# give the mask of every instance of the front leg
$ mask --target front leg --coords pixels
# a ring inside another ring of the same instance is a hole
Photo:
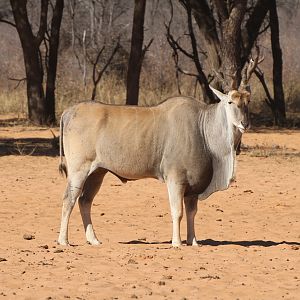
[[[182,219],[183,213],[183,197],[185,189],[185,185],[178,183],[174,180],[170,178],[167,182],[168,192],[169,196],[169,200],[171,211],[173,225],[172,242],[172,246],[174,247],[178,247],[182,245],[180,234],[180,223]]]
[[[195,216],[197,212],[197,210],[198,198],[196,194],[195,196],[191,196],[187,197],[184,198],[186,214],[187,224],[187,245],[199,246],[195,235],[195,231],[194,222]]]

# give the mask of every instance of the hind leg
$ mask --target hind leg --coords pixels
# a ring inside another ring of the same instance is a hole
[[[58,239],[58,244],[63,245],[69,245],[68,238],[68,229],[69,219],[72,211],[77,199],[80,195],[82,191],[82,187],[85,181],[86,175],[87,177],[87,172],[78,172],[71,176],[69,174],[69,180],[64,194],[61,221],[60,231]]]
[[[83,189],[82,193],[79,199],[79,206],[82,219],[85,231],[87,242],[93,245],[99,245],[100,243],[95,234],[92,223],[91,216],[91,208],[93,200],[100,188],[104,177],[107,172],[99,171],[101,172],[96,172],[90,175],[86,180]]]
[[[188,197],[184,197],[185,206],[187,223],[187,245],[191,245],[195,246],[199,244],[198,243],[195,234],[194,222],[195,216],[197,212],[198,197],[196,196],[190,196]]]

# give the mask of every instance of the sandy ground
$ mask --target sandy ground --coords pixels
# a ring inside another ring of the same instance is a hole
[[[184,247],[173,249],[170,244],[171,230],[171,220],[165,185],[155,180],[141,180],[123,185],[113,175],[108,175],[94,202],[92,215],[96,232],[102,242],[101,246],[94,247],[86,244],[78,206],[74,209],[70,223],[70,248],[56,245],[61,213],[61,198],[67,181],[58,174],[58,158],[46,156],[27,156],[25,151],[20,151],[23,155],[0,156],[0,192],[1,198],[0,221],[1,234],[0,245],[0,298],[7,299],[207,299],[300,299],[300,131],[281,131],[259,130],[244,134],[243,144],[246,149],[238,158],[237,182],[227,191],[214,194],[209,199],[199,203],[195,224],[200,247]],[[29,127],[21,125],[7,126],[0,126],[0,141],[6,138],[53,137],[48,129]],[[182,227],[182,238],[186,237],[186,226],[183,218]],[[34,239],[24,240],[24,234],[34,235]]]

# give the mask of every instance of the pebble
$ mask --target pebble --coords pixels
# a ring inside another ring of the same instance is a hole
[[[41,245],[40,248],[47,249],[50,247],[47,245]]]
[[[128,261],[128,264],[138,264],[135,260],[130,258]]]
[[[54,253],[61,253],[65,251],[61,249],[57,249],[52,252]]]
[[[24,234],[23,237],[23,239],[28,240],[36,239],[35,238],[35,236],[31,234]]]

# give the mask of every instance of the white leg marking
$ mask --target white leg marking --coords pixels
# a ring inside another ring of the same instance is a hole
[[[187,245],[199,246],[195,235],[195,231],[194,222],[195,216],[197,212],[198,199],[197,194],[196,196],[186,197],[184,199],[186,212],[187,224]]]
[[[89,243],[92,245],[97,245],[101,244],[99,240],[97,238],[94,231],[91,219],[91,209],[92,201],[87,201],[84,199],[79,199],[79,205],[83,223],[84,225],[85,232],[87,241]]]

